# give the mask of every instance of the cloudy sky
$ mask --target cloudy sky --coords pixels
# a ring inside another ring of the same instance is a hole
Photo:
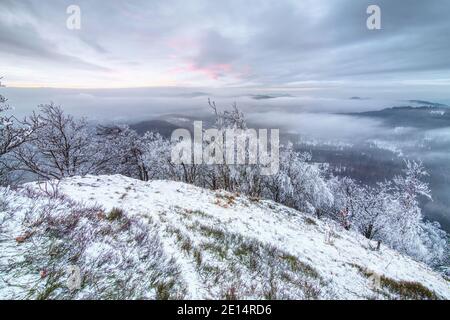
[[[358,0],[295,0],[291,1],[233,0],[229,1],[171,0],[75,0],[65,1],[43,0],[0,0],[0,74],[10,87],[103,88],[155,87],[177,87],[307,89],[334,88],[360,86],[374,90],[383,87],[395,88],[426,87],[440,97],[447,93],[450,83],[450,3],[446,0],[425,1],[421,0]],[[366,26],[368,4],[379,4],[382,15],[382,29],[370,31]],[[69,30],[66,26],[67,6],[77,4],[81,9],[81,30]]]

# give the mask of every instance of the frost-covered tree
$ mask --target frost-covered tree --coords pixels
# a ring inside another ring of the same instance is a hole
[[[450,250],[449,246],[450,240],[448,234],[443,230],[438,222],[424,221],[426,222],[422,223],[421,237],[423,244],[427,249],[424,256],[422,258],[423,261],[432,266],[436,267],[440,267],[444,266],[443,271],[447,271],[450,272]]]
[[[258,159],[250,161],[251,156],[256,152],[249,142],[251,138],[243,112],[234,103],[231,110],[219,111],[215,103],[209,100],[209,104],[215,116],[214,129],[217,130],[217,136],[224,142],[220,151],[221,162],[211,164],[182,164],[177,166],[179,175],[183,181],[212,189],[222,189],[232,192],[237,192],[256,197],[265,197],[304,211],[313,212],[329,205],[332,200],[332,196],[325,180],[324,172],[318,165],[311,163],[311,155],[307,153],[297,153],[291,143],[280,149],[280,167],[278,173],[271,175],[263,175],[262,170],[265,165]],[[225,147],[231,135],[239,145],[232,140],[233,148],[231,149]],[[207,150],[212,142],[205,139],[202,146],[203,150]],[[237,153],[243,154],[245,164],[238,162]],[[232,152],[235,160],[230,164],[230,158],[228,152]]]
[[[225,149],[222,149],[222,159],[221,163],[210,165],[202,166],[201,170],[206,173],[209,181],[205,181],[216,189],[221,188],[230,191],[237,191],[246,193],[250,193],[250,185],[251,181],[250,177],[254,172],[256,170],[255,165],[237,164],[233,164],[227,163],[227,154]],[[218,135],[220,135],[223,142],[226,143],[227,135],[227,131],[236,137],[243,134],[242,131],[247,129],[247,126],[244,114],[238,107],[236,103],[233,104],[231,110],[219,111],[215,103],[209,100],[208,103],[214,114],[215,118],[214,128],[218,130]],[[245,150],[245,155],[248,156],[248,148],[246,145]],[[233,151],[236,156],[237,150],[237,146],[235,146]],[[208,142],[206,142],[204,147],[208,147]],[[247,175],[247,179],[243,179],[245,175]]]
[[[13,155],[17,163],[16,169],[28,172],[44,179],[58,179],[78,175],[82,175],[90,173],[97,174],[108,160],[108,155],[100,151],[95,137],[95,133],[92,127],[90,127],[85,119],[76,119],[71,116],[64,113],[61,107],[50,104],[49,105],[39,105],[39,113],[35,113],[29,118],[28,123],[32,126],[36,128],[30,136],[30,140],[14,150]]]
[[[393,247],[406,252],[417,251],[420,244],[418,243],[421,230],[421,226],[423,219],[418,197],[423,196],[431,199],[431,193],[427,183],[423,182],[422,178],[428,174],[420,162],[405,161],[406,168],[404,171],[404,175],[396,176],[393,181],[391,188],[392,192],[392,200],[390,201],[388,210],[390,211],[389,219],[386,223],[395,228],[395,233],[387,232],[385,237],[389,237],[389,242]]]
[[[18,120],[15,116],[9,113],[11,111],[11,107],[7,104],[7,100],[4,96],[0,95],[0,156],[4,155],[23,144],[33,132],[34,128],[28,124]]]
[[[11,113],[12,109],[7,103],[7,99],[2,95],[0,95],[0,184],[8,182],[3,180],[8,179],[8,175],[11,171],[11,160],[8,154],[12,151],[20,146],[30,139],[30,137],[37,126],[27,123],[26,118],[24,121],[20,121]]]
[[[348,230],[352,227],[352,223],[360,208],[359,208],[358,204],[360,203],[361,195],[361,190],[357,183],[353,179],[346,177],[341,178],[334,178],[329,181],[329,185],[333,193],[334,197],[333,204],[329,212],[329,214],[331,217],[339,222],[341,226]]]
[[[357,210],[352,220],[353,228],[363,234],[366,238],[380,240],[380,232],[384,227],[384,216],[389,213],[386,210],[386,201],[387,197],[386,188],[386,184],[380,183],[373,187],[369,186],[359,186],[357,193],[356,204]]]
[[[280,169],[277,174],[268,176],[264,178],[265,195],[269,198],[284,204],[300,210],[312,213],[317,213],[325,207],[329,206],[333,199],[332,195],[324,177],[324,173],[322,169],[315,164],[311,163],[311,153],[300,153],[295,151],[292,143],[289,143],[280,149]]]
[[[379,184],[373,187],[358,184],[355,180],[347,177],[338,178],[334,177],[328,182],[334,196],[333,204],[328,212],[331,217],[336,220],[346,229],[352,229],[361,233],[369,239],[375,239],[383,225],[383,219],[382,217],[385,212],[385,206],[386,188],[385,184]]]
[[[329,215],[339,222],[343,227],[360,232],[369,239],[378,240],[392,248],[432,265],[437,265],[443,259],[448,248],[448,242],[445,231],[441,230],[439,224],[425,221],[420,208],[419,197],[422,196],[431,199],[431,193],[427,183],[422,180],[428,174],[420,162],[405,161],[405,169],[403,175],[396,176],[392,181],[379,184],[373,187],[361,185],[349,178],[334,178],[329,181],[334,197],[334,202]]]
[[[109,159],[102,172],[108,174],[121,174],[145,181],[148,181],[148,174],[147,169],[143,162],[143,150],[140,136],[135,131],[130,129],[127,125],[112,126],[98,126],[96,133],[101,145],[101,150],[109,155]]]
[[[171,143],[158,133],[152,132],[146,132],[141,139],[142,149],[143,150],[142,163],[146,168],[148,180],[163,179],[170,179],[175,177],[173,166],[171,163]]]
[[[388,212],[385,221],[385,227],[383,231],[383,237],[390,246],[400,251],[408,254],[420,260],[428,260],[433,253],[427,247],[425,238],[427,233],[425,229],[429,229],[433,226],[425,226],[424,221],[419,203],[419,197],[422,196],[431,199],[431,193],[428,184],[422,180],[428,174],[421,162],[405,161],[405,167],[404,174],[394,178],[390,188],[390,198],[387,204],[386,212]]]
[[[119,125],[115,126],[99,126],[97,129],[97,135],[103,152],[109,155],[109,159],[103,169],[106,174],[121,174],[145,181],[156,179],[167,179],[171,178],[170,157],[170,143],[159,134],[152,132],[148,132],[141,136],[135,131],[131,129],[126,125]]]

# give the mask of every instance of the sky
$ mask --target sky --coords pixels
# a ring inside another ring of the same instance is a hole
[[[446,0],[425,1],[421,0],[359,0],[295,0],[291,1],[233,0],[228,1],[174,0],[72,0],[68,1],[38,0],[0,0],[0,75],[9,87],[96,88],[170,87],[183,88],[252,88],[283,91],[319,90],[328,89],[337,92],[341,89],[364,88],[364,94],[396,91],[407,92],[414,88],[427,88],[428,98],[444,99],[450,84],[450,3]],[[67,7],[74,4],[81,8],[81,30],[71,30],[66,27]],[[381,30],[367,30],[367,6],[377,4],[381,10]]]

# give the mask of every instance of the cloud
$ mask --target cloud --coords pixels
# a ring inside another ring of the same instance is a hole
[[[69,65],[74,68],[78,68],[95,71],[110,71],[110,69],[85,61],[78,57],[58,52],[57,46],[52,42],[42,38],[31,25],[25,25],[18,27],[0,25],[0,41],[2,45],[2,50],[1,54],[4,56],[13,56],[16,58],[22,57],[26,59],[30,59],[36,61],[42,61],[42,60],[56,64]]]
[[[68,67],[79,69],[102,72],[111,70],[107,68],[87,61],[80,57],[66,53],[60,49],[64,46],[56,41],[46,37],[39,32],[39,17],[31,3],[25,1],[19,4],[7,1],[0,6],[4,10],[0,17],[0,41],[2,48],[0,53],[3,58],[2,60],[7,62],[10,59],[27,61],[32,63],[44,61],[52,65],[58,65],[61,67]],[[34,16],[30,16],[31,12]]]
[[[19,1],[3,0],[0,5],[0,40],[2,44],[0,67],[10,70],[15,83],[26,85],[27,81],[35,83],[31,78],[46,71],[55,75],[55,81],[45,80],[50,84],[109,87],[159,85],[163,83],[181,86],[270,87],[300,87],[311,83],[322,88],[331,82],[349,87],[367,83],[374,87],[389,82],[399,88],[408,81],[425,83],[430,86],[436,86],[436,81],[441,81],[440,88],[449,84],[450,74],[450,19],[450,6],[446,0],[424,1],[417,0],[405,1],[378,0],[382,15],[382,30],[372,32],[366,28],[366,8],[372,1],[335,0],[325,1],[306,0],[302,1],[288,0],[273,2],[258,0],[241,1],[171,0],[158,1],[128,0],[123,1],[83,0],[76,1],[82,11],[82,30],[75,32],[65,29],[66,8],[72,1],[29,0]],[[12,68],[22,59],[28,64],[28,77],[19,76],[20,72]],[[82,69],[67,80],[62,79],[69,69]],[[113,70],[109,75],[94,72]],[[33,67],[43,60],[52,62]]]
[[[235,43],[229,38],[225,37],[216,31],[209,31],[204,34],[198,39],[199,47],[199,51],[195,58],[195,64],[199,66],[220,65],[232,63],[234,61],[239,57],[239,52],[237,47]]]

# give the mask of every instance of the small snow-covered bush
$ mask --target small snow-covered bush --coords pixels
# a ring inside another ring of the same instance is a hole
[[[114,208],[108,213],[107,218],[108,220],[112,221],[116,220],[120,220],[123,216],[124,215],[124,211],[122,209],[118,208]]]

